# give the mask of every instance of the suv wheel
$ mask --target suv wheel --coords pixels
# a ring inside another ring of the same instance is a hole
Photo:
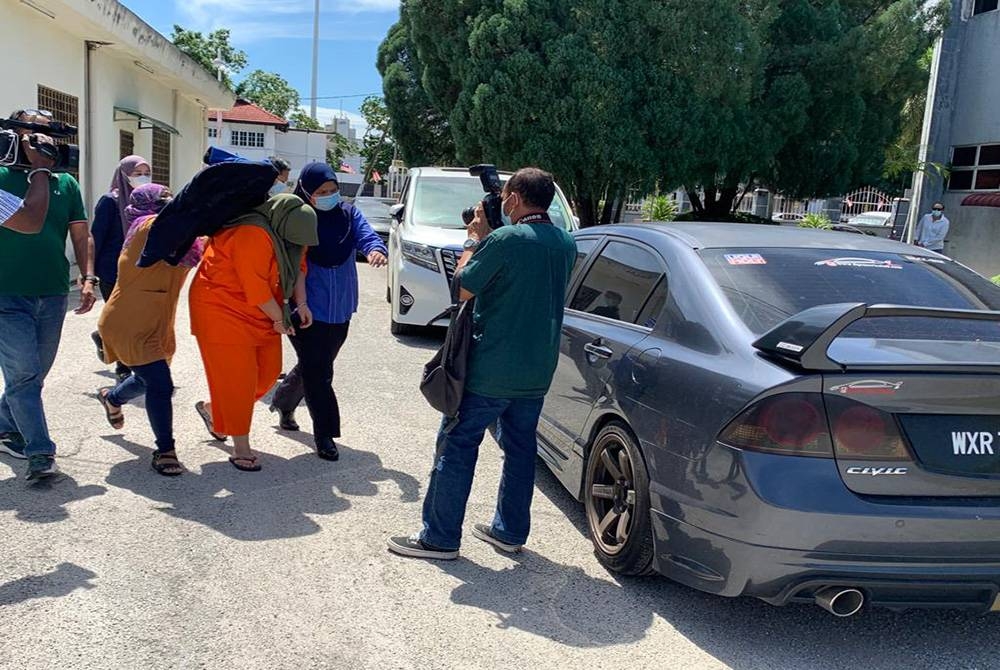
[[[392,335],[408,335],[414,333],[414,326],[397,322],[390,316],[390,331]]]
[[[643,456],[635,440],[624,424],[616,421],[608,424],[600,431],[589,453],[585,477],[584,499],[589,532],[598,560],[609,570],[626,575],[644,575],[653,573],[653,549],[649,494],[649,480]]]

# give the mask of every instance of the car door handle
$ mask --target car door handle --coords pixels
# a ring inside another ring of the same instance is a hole
[[[607,347],[597,343],[588,343],[584,345],[584,351],[589,354],[598,358],[609,359],[613,356],[613,350]]]

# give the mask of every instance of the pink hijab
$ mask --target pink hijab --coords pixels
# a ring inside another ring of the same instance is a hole
[[[128,178],[140,165],[150,166],[149,162],[140,156],[130,155],[121,160],[113,175],[110,187],[110,192],[116,199],[123,231],[128,232],[129,226],[125,211],[129,204],[129,200],[133,190]]]
[[[128,225],[123,248],[127,248],[140,227],[151,218],[155,217],[163,208],[169,200],[169,190],[161,185],[152,183],[140,186],[132,191],[128,205],[125,210],[124,221]],[[203,238],[198,238],[184,257],[180,260],[180,265],[190,268],[197,266],[200,261],[204,251],[205,243]]]

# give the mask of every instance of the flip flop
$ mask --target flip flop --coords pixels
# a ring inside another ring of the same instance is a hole
[[[243,457],[235,456],[233,457],[229,457],[229,461],[237,470],[248,472],[256,472],[262,470],[261,466],[258,462],[258,456],[253,456]],[[240,465],[239,462],[248,462],[252,464],[251,466]]]
[[[108,422],[114,430],[122,430],[124,425],[124,416],[121,407],[113,404],[108,398],[111,388],[107,387],[103,387],[98,390],[98,399],[104,408]]]
[[[210,414],[207,410],[203,401],[198,401],[195,405],[196,410],[203,421],[207,430],[213,439],[222,442],[226,440],[228,436],[214,432],[212,418]]]

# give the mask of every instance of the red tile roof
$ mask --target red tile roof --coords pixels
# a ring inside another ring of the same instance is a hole
[[[287,128],[288,121],[267,111],[252,103],[242,99],[238,99],[232,109],[223,112],[222,117],[224,122],[242,123],[275,126],[281,128]],[[210,121],[215,122],[217,118],[217,112],[210,112]]]
[[[1000,193],[981,193],[967,196],[961,203],[962,206],[998,207],[1000,207]]]

